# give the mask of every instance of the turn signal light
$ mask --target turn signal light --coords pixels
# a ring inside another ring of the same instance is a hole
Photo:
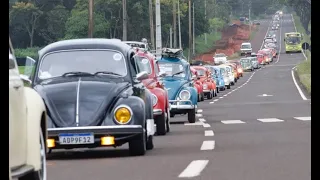
[[[53,139],[47,139],[47,146],[48,148],[52,148],[55,147],[55,140]]]
[[[109,145],[114,145],[115,144],[115,140],[114,137],[110,136],[104,136],[106,137],[101,137],[101,145],[106,145],[104,146]]]

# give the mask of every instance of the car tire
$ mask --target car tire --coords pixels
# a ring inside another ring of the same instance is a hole
[[[174,113],[170,113],[170,117],[174,117],[176,115]]]
[[[231,86],[230,83],[229,85],[226,85],[228,90],[229,88],[230,90]]]
[[[212,99],[213,97],[213,93],[211,92],[207,94],[207,99]]]
[[[146,140],[147,142],[146,133],[142,133],[140,134],[134,139],[130,141],[129,142],[129,150],[131,155],[134,156],[140,156],[145,154],[146,153],[147,145]],[[149,141],[149,138],[148,139]]]
[[[166,119],[166,131],[167,133],[170,132],[170,112],[169,108],[167,108]]]
[[[218,96],[217,91],[215,88],[214,92],[214,96],[217,97]]]
[[[216,87],[216,92],[219,93],[220,92],[218,87]]]
[[[201,101],[204,101],[204,93],[202,93],[201,96]]]
[[[147,140],[146,146],[146,150],[152,150],[154,148],[153,139],[153,135],[152,135],[148,137]]]
[[[166,134],[166,117],[164,112],[160,115],[159,115],[154,118],[156,125],[156,129],[157,135],[160,135],[161,136]]]
[[[191,123],[195,123],[196,119],[196,112],[195,108],[188,111],[188,122]]]
[[[41,165],[41,169],[38,171],[34,171],[18,179],[21,180],[39,180],[48,179],[45,177],[47,177],[46,160],[46,146],[43,135],[42,130],[40,127],[40,147]]]
[[[239,79],[235,78],[235,82],[237,82],[237,80]]]
[[[241,74],[241,77],[243,77],[243,74]]]

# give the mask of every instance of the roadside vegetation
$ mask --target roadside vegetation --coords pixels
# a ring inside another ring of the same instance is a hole
[[[297,73],[299,80],[304,87],[311,96],[311,52],[307,50],[305,54],[307,56],[307,60],[300,63],[297,67]],[[299,16],[298,17],[295,13],[293,16],[296,27],[298,32],[303,33],[304,37],[303,38],[303,42],[306,42],[310,44],[311,46],[310,35],[307,34],[301,23]],[[308,26],[308,29],[311,33],[311,20]]]

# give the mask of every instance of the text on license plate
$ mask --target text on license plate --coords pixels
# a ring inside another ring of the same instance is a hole
[[[77,134],[69,133],[65,133],[63,134],[59,134],[59,140],[60,144],[68,145],[69,144],[93,144],[94,142],[94,137],[93,133],[83,133]]]

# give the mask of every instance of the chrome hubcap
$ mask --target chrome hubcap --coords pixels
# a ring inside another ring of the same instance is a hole
[[[46,167],[46,156],[45,145],[43,135],[41,131],[40,134],[40,152],[41,164],[41,168],[38,172],[39,179],[42,180],[47,180]]]

